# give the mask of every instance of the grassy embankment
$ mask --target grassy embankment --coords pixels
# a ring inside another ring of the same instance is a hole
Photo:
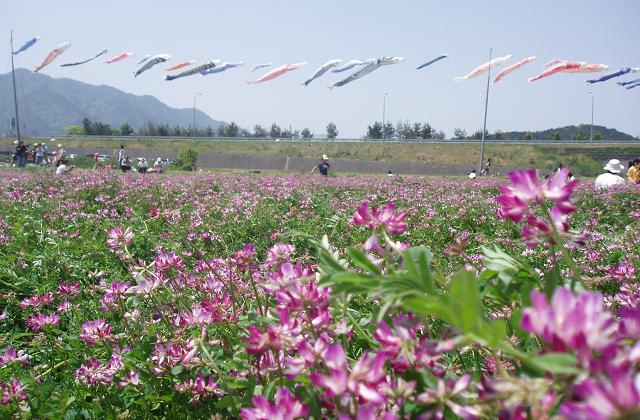
[[[436,165],[473,165],[479,160],[479,144],[381,143],[362,143],[303,141],[293,143],[289,142],[210,140],[199,140],[194,143],[184,140],[154,140],[134,138],[126,142],[128,151],[176,153],[184,147],[193,147],[200,153],[266,155],[316,158],[325,153],[335,159],[409,162]],[[523,167],[532,166],[548,170],[553,168],[560,162],[573,168],[578,173],[585,175],[594,175],[601,170],[602,163],[597,155],[616,154],[623,156],[640,155],[640,145],[605,146],[601,145],[499,145],[491,144],[485,146],[485,157],[492,158],[495,166],[510,167]],[[57,139],[50,147],[59,142],[63,143],[67,149],[81,148],[85,150],[116,150],[121,140],[92,138]],[[0,139],[0,145],[4,148],[11,147],[11,139]]]

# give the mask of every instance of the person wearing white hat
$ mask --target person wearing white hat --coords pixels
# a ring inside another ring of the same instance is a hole
[[[328,172],[330,167],[329,160],[328,156],[324,153],[321,158],[313,169],[312,168],[311,174],[314,174],[313,173],[316,169],[317,168],[321,175],[324,176],[328,176]]]
[[[607,188],[614,185],[625,184],[624,179],[618,175],[618,174],[624,170],[624,167],[618,159],[611,159],[604,167],[605,173],[598,176],[595,181],[595,186],[601,188]]]
[[[58,144],[57,146],[58,148],[55,159],[54,158],[54,163],[56,167],[59,166],[60,162],[64,159],[66,159],[66,154],[67,156],[66,150],[64,149],[62,144]]]

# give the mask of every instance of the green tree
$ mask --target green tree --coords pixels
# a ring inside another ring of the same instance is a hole
[[[380,139],[382,138],[382,134],[383,128],[381,123],[377,121],[372,125],[367,126],[367,131],[366,138],[371,139]]]
[[[462,139],[467,138],[467,134],[466,130],[459,128],[455,128],[454,131],[454,138],[457,139]]]
[[[253,137],[260,138],[266,138],[268,134],[267,131],[260,125],[258,124],[254,126],[253,131]]]
[[[562,137],[560,133],[556,131],[555,131],[550,134],[550,139],[558,141],[558,140],[562,140]]]
[[[388,122],[387,122],[383,125],[382,129],[383,139],[392,139],[394,135],[394,128],[392,123]]]
[[[593,136],[593,140],[601,140],[603,139],[603,135],[598,131],[594,131]]]
[[[434,138],[435,132],[435,131],[432,126],[428,123],[423,123],[420,130],[417,134],[420,138],[425,139],[430,139]]]
[[[482,130],[479,130],[475,132],[471,135],[471,138],[477,140],[481,140],[482,138]]]
[[[443,130],[439,130],[433,134],[433,138],[437,140],[445,140],[446,138],[446,134]]]
[[[588,137],[585,131],[581,128],[580,128],[572,134],[571,137],[572,140],[587,140]]]
[[[498,130],[493,134],[493,138],[497,140],[503,140],[505,137],[504,133],[500,130]]]
[[[181,150],[177,157],[175,159],[173,163],[176,169],[187,171],[192,171],[196,169],[197,154],[196,150],[192,148],[186,148]]]
[[[93,129],[93,125],[91,121],[87,118],[85,117],[82,122],[84,134],[89,135],[90,135],[94,134],[92,130]]]
[[[337,137],[339,133],[336,126],[333,122],[331,122],[327,125],[326,130],[326,134],[328,139],[333,140]]]
[[[300,135],[303,139],[312,139],[313,137],[313,133],[307,128],[303,128],[305,129],[301,130]]]
[[[228,137],[238,137],[238,135],[239,129],[236,123],[232,121],[232,122],[228,124],[227,123],[225,136]]]
[[[533,137],[531,133],[529,132],[525,132],[522,137],[522,140],[532,140]]]
[[[281,137],[282,133],[282,129],[275,123],[273,123],[269,131],[269,137],[272,138],[277,138]]]
[[[124,122],[120,127],[120,135],[125,136],[129,136],[133,134],[133,130],[127,122]]]
[[[75,136],[84,135],[85,133],[83,128],[77,125],[70,125],[64,128],[64,133],[67,135],[71,135]]]

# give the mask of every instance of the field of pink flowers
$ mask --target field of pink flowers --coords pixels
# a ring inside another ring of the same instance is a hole
[[[0,418],[197,418],[292,419],[296,418],[387,419],[414,418],[595,419],[640,418],[640,191],[633,185],[606,191],[566,180],[565,170],[543,182],[533,169],[510,173],[510,179],[438,180],[415,178],[321,178],[292,176],[186,175],[151,176],[80,172],[68,177],[0,172]]]

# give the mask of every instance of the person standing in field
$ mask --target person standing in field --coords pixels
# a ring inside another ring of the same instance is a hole
[[[640,184],[640,158],[637,158],[629,162],[629,166],[627,174],[629,182],[635,184]]]
[[[492,163],[492,159],[490,157],[486,162],[482,170],[481,175],[489,176],[490,172],[490,168]]]
[[[20,142],[17,147],[16,149],[16,153],[18,165],[18,167],[26,167],[28,146],[26,145],[22,142]]]
[[[595,186],[601,188],[607,188],[611,186],[616,185],[625,184],[624,179],[618,175],[618,174],[624,170],[624,166],[620,162],[618,159],[611,159],[603,169],[605,170],[605,173],[598,176],[595,181]]]
[[[42,165],[44,156],[44,148],[42,144],[36,144],[38,143],[34,144],[35,150],[35,164],[38,165]]]
[[[314,167],[311,172],[312,175],[316,169],[317,168],[319,172],[322,176],[328,176],[328,174],[330,167],[329,159],[327,155],[323,153],[322,157]]]
[[[120,149],[118,153],[118,165],[119,163],[121,170],[122,168],[122,163],[126,155],[125,151],[125,147],[124,144],[120,144]],[[124,173],[124,168],[123,171]]]
[[[51,162],[50,161],[48,155],[48,148],[45,143],[41,143],[40,146],[42,150],[42,158],[41,165],[46,166],[50,165]]]

